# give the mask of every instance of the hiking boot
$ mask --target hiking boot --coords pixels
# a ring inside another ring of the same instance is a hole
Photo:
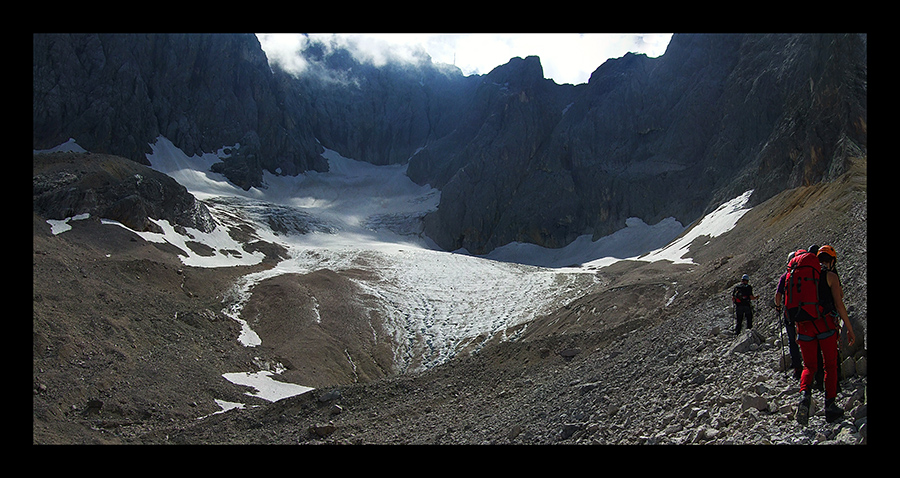
[[[811,396],[807,394],[804,394],[799,403],[798,408],[796,412],[796,419],[798,423],[805,426],[808,424],[809,414],[810,414]]]
[[[834,399],[826,400],[825,413],[826,422],[832,423],[842,418],[844,414],[844,410],[836,404]]]

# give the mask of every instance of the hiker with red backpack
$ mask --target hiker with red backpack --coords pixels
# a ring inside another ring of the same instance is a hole
[[[746,318],[747,326],[748,330],[752,328],[752,318],[753,312],[751,300],[758,299],[758,296],[753,295],[752,287],[749,283],[749,274],[744,274],[741,279],[741,283],[736,286],[732,292],[732,298],[734,306],[736,324],[735,329],[735,336],[739,335],[741,330],[743,319]]]
[[[788,338],[788,347],[791,360],[791,367],[793,371],[794,380],[800,380],[803,368],[802,358],[799,347],[796,340],[796,327],[793,321],[784,310],[785,287],[788,271],[785,271],[781,276],[777,285],[774,302],[776,310],[781,319]],[[796,252],[791,252],[788,257],[788,265],[793,258]]]
[[[784,301],[784,305],[790,319],[794,321],[797,331],[797,339],[804,365],[800,381],[801,400],[798,406],[796,420],[806,426],[810,412],[812,384],[818,368],[817,357],[821,352],[824,366],[825,398],[825,420],[830,423],[840,418],[844,412],[836,403],[838,372],[838,342],[840,332],[836,317],[840,318],[847,330],[848,340],[851,345],[856,341],[842,300],[843,294],[837,274],[833,272],[836,256],[832,247],[824,245],[821,249],[813,246],[810,251],[797,250],[788,265]],[[833,312],[824,308],[833,302]],[[822,264],[816,254],[821,251]]]

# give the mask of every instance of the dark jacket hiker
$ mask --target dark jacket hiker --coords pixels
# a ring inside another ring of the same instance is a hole
[[[735,309],[735,318],[736,322],[735,329],[735,335],[739,335],[742,325],[745,317],[747,324],[747,329],[752,329],[752,320],[753,310],[751,301],[759,298],[754,295],[752,287],[749,283],[749,275],[744,274],[740,283],[732,290],[732,298]]]

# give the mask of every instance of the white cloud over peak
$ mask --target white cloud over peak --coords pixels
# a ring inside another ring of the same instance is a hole
[[[455,65],[466,75],[485,74],[515,57],[540,56],[545,76],[560,84],[578,84],[587,82],[592,72],[608,59],[621,57],[630,52],[646,54],[652,58],[664,54],[672,34],[587,34],[565,33],[499,34],[425,34],[399,33],[390,34],[257,34],[261,44],[271,61],[276,62],[288,71],[301,75],[310,64],[302,56],[303,51],[313,40],[328,48],[342,47],[352,52],[357,60],[380,66],[390,61],[420,62],[426,53],[436,63]]]

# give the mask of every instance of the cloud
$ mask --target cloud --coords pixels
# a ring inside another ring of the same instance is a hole
[[[465,75],[486,74],[496,67],[507,63],[512,57],[540,56],[545,76],[559,83],[577,84],[587,82],[592,72],[608,59],[621,57],[629,52],[644,53],[653,58],[664,54],[672,34],[579,34],[575,33],[531,34],[401,34],[316,34],[304,35],[282,34],[258,34],[263,48],[271,60],[280,64],[286,70],[301,75],[310,65],[302,56],[302,52],[311,41],[319,42],[327,48],[346,48],[358,60],[380,66],[392,61],[418,63],[430,57],[434,63],[452,64],[458,67]]]
[[[303,50],[308,46],[309,40],[306,36],[297,34],[257,34],[257,37],[270,62],[277,63],[286,71],[301,75],[308,67],[308,63],[302,54]]]
[[[369,63],[379,67],[391,62],[418,64],[428,60],[429,56],[423,45],[427,35],[383,34],[374,35],[360,34],[256,34],[270,62],[278,64],[283,70],[295,75],[315,75],[324,81],[347,85],[355,82],[347,73],[331,70],[304,55],[305,50],[314,43],[327,53],[340,49],[350,52],[356,60],[362,63]]]

